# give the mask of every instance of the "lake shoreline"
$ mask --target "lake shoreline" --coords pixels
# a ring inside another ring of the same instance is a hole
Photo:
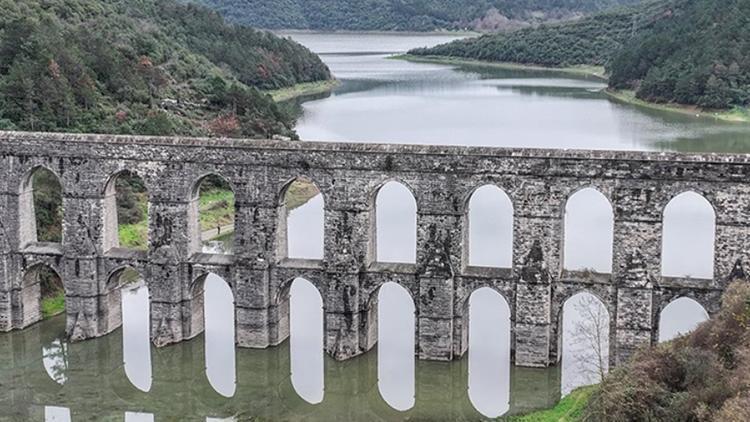
[[[451,65],[476,66],[501,69],[516,70],[548,71],[572,75],[593,77],[603,81],[608,80],[604,72],[604,68],[596,66],[551,67],[505,62],[493,62],[467,59],[451,58],[440,56],[419,56],[408,54],[391,56],[390,59],[397,60],[403,60],[418,63],[429,63]]]
[[[406,36],[429,36],[442,35],[473,36],[480,36],[485,34],[480,32],[468,30],[445,30],[423,31],[408,31],[386,30],[326,30],[304,29],[273,29],[275,30],[267,30],[275,35],[282,36],[293,34],[326,34],[349,35],[383,35]]]
[[[609,97],[617,101],[628,104],[646,108],[692,116],[698,118],[709,118],[726,122],[739,123],[750,123],[750,110],[738,108],[731,110],[709,110],[703,109],[697,106],[685,105],[671,103],[667,104],[656,103],[643,100],[637,98],[634,91],[630,90],[622,90],[606,89],[602,91]]]
[[[571,75],[593,77],[606,82],[608,78],[603,67],[586,65],[565,67],[551,67],[505,62],[492,62],[477,60],[443,57],[445,56],[418,56],[406,54],[389,57],[395,60],[403,60],[418,63],[428,63],[463,66],[477,66],[491,68],[514,70],[548,71]],[[720,121],[738,123],[750,123],[750,109],[737,108],[730,110],[707,110],[696,106],[676,104],[663,104],[646,101],[637,98],[634,91],[626,90],[614,90],[609,88],[602,91],[609,97],[619,102],[651,109],[670,112],[700,118],[709,118]]]
[[[302,97],[328,93],[332,91],[342,83],[336,79],[329,79],[331,80],[302,83],[294,85],[290,87],[282,88],[275,90],[262,91],[266,94],[270,95],[274,101],[278,103],[288,101]]]

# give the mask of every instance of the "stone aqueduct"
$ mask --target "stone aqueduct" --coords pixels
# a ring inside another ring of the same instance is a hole
[[[151,337],[158,347],[196,336],[203,326],[193,316],[192,284],[210,272],[222,276],[234,290],[238,346],[260,348],[281,344],[289,334],[288,286],[295,277],[305,277],[319,289],[325,306],[324,341],[326,352],[339,360],[353,357],[373,348],[377,335],[373,298],[382,284],[395,280],[412,294],[416,309],[416,353],[421,359],[450,360],[464,354],[468,346],[468,298],[477,288],[492,287],[506,298],[511,308],[513,357],[518,365],[547,366],[558,361],[562,304],[575,293],[588,290],[604,300],[611,316],[611,359],[615,364],[627,358],[637,347],[656,341],[660,311],[675,298],[691,297],[704,306],[710,314],[719,310],[721,292],[734,279],[744,278],[750,259],[750,156],[453,147],[73,135],[0,132],[0,332],[23,328],[33,322],[24,312],[24,275],[40,262],[61,274],[66,294],[67,332],[75,341],[102,336],[118,328],[112,304],[112,276],[127,266],[138,270],[147,282],[151,297]],[[660,268],[662,211],[671,198],[689,189],[703,195],[714,207],[716,218],[714,279],[663,278]],[[562,270],[563,214],[567,197],[584,187],[594,187],[608,197],[614,210],[613,272],[609,275]],[[467,202],[475,188],[494,183],[510,196],[514,209],[513,268],[467,267],[465,258]],[[396,179],[411,189],[417,202],[417,264],[391,264],[374,262],[374,198],[380,186]],[[322,261],[286,259],[282,195],[287,185],[301,176],[315,182],[325,198],[325,252]],[[194,194],[196,183],[207,174],[219,174],[231,183],[236,197],[236,241],[233,255],[208,255],[196,250]],[[128,169],[142,176],[149,190],[149,247],[147,251],[122,250],[112,239],[112,191],[106,187],[115,175]],[[62,180],[64,212],[62,244],[36,243],[32,217],[22,212],[31,200],[28,180],[33,169],[45,166]]]

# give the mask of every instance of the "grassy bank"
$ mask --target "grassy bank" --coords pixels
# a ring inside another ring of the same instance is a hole
[[[595,77],[606,82],[608,78],[603,67],[585,65],[569,67],[547,67],[512,63],[492,62],[436,56],[416,56],[407,54],[394,56],[391,58],[420,63],[430,63],[461,66],[477,66],[502,69],[515,70],[548,71],[571,75]],[[651,109],[683,114],[695,117],[706,117],[728,122],[750,123],[750,108],[736,108],[729,110],[705,110],[695,106],[675,104],[662,104],[645,101],[637,98],[634,91],[612,90],[608,89],[604,91],[609,97],[621,102]]]
[[[390,57],[393,59],[402,60],[418,63],[430,63],[463,66],[478,66],[492,68],[512,70],[529,70],[559,72],[565,74],[581,76],[595,77],[602,80],[606,80],[605,69],[599,66],[593,66],[585,65],[565,67],[550,67],[502,62],[493,62],[437,56],[420,56],[405,54]]]
[[[235,216],[235,198],[232,190],[216,189],[201,194],[199,202],[201,231],[206,231],[234,224]],[[124,248],[143,250],[148,248],[148,227],[146,218],[134,224],[121,224],[118,228],[120,245]],[[288,189],[286,198],[288,209],[295,209],[304,204],[319,193],[315,185],[303,183],[294,183]],[[147,209],[147,204],[145,200],[139,205]]]
[[[41,306],[42,318],[46,320],[52,317],[60,314],[65,311],[65,295],[64,291],[60,291],[53,296],[46,298],[42,299]]]
[[[339,81],[333,79],[329,80],[299,84],[291,87],[268,91],[264,91],[271,96],[275,102],[282,102],[305,96],[326,93],[331,91],[339,85]]]
[[[504,420],[510,422],[574,422],[582,420],[584,410],[592,394],[597,387],[595,386],[587,386],[575,390],[565,397],[554,407],[550,409],[534,412],[527,415],[510,417]]]
[[[683,105],[677,104],[664,104],[648,102],[637,98],[634,91],[626,90],[615,90],[609,89],[604,92],[612,98],[618,101],[625,103],[657,110],[679,113],[696,117],[707,117],[722,121],[733,122],[746,123],[750,122],[750,109],[746,108],[737,108],[729,110],[704,110],[696,106]]]
[[[235,213],[235,199],[232,190],[214,190],[201,194],[199,202],[200,212],[200,226],[202,231],[210,230],[219,227],[230,225],[234,223]]]

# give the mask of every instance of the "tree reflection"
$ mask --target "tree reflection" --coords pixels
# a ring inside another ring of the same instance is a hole
[[[60,339],[54,339],[49,345],[42,347],[43,360],[43,364],[50,378],[62,386],[68,379],[67,374],[67,370],[69,366],[68,355],[68,344]]]

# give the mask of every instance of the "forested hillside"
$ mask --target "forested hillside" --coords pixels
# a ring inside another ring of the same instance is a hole
[[[354,30],[381,30],[426,31],[442,29],[467,29],[494,30],[513,29],[531,24],[553,20],[567,19],[603,10],[617,5],[637,3],[641,0],[274,0],[191,0],[205,4],[219,11],[231,20],[252,26],[273,29]]]
[[[486,61],[507,62],[561,67],[577,65],[599,65],[606,66],[612,88],[634,90],[637,97],[647,101],[686,104],[712,109],[725,109],[737,106],[747,106],[750,102],[750,2],[743,0],[659,0],[636,6],[599,14],[573,22],[520,30],[510,34],[500,34],[459,41],[429,49],[413,50],[411,54],[427,56],[445,56]]]
[[[0,129],[170,135],[178,134],[265,137],[276,135],[293,135],[293,118],[284,114],[269,97],[260,91],[331,78],[329,71],[319,58],[300,45],[262,31],[226,24],[220,15],[201,6],[183,4],[173,0],[0,0]]]
[[[546,66],[603,65],[608,63],[615,52],[637,32],[655,23],[669,7],[670,0],[647,3],[641,6],[626,7],[584,18],[573,22],[547,25],[520,30],[509,34],[497,34],[465,39],[427,49],[416,49],[409,53],[418,55],[449,56],[477,60],[542,65]]]
[[[646,31],[642,31],[615,54],[609,66],[611,87],[621,89],[635,89],[639,98],[656,102],[674,102],[716,109],[750,105],[750,0],[681,0],[666,12],[664,16]]]

